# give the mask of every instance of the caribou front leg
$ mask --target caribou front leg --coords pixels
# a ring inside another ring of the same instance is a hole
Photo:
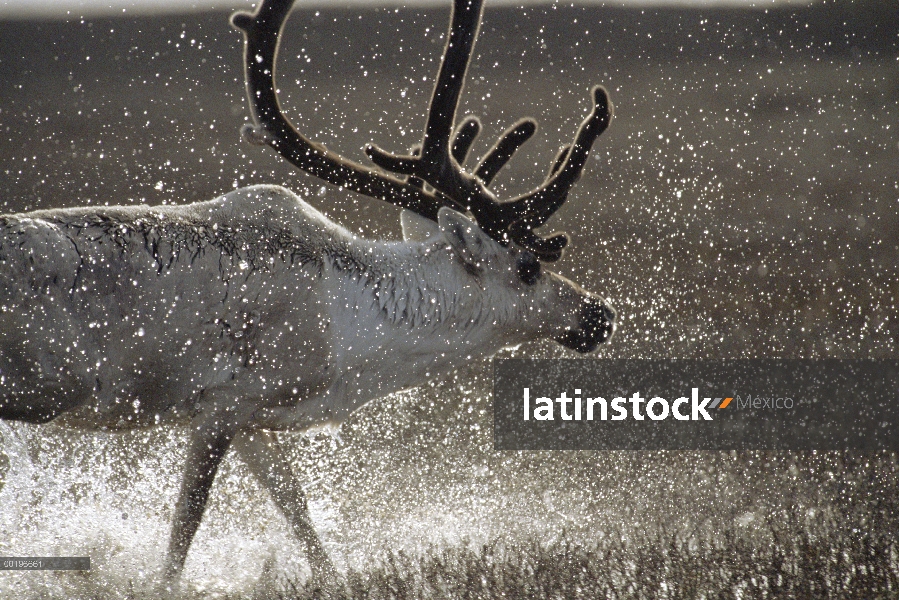
[[[319,584],[326,587],[335,581],[337,573],[324,549],[310,517],[307,501],[300,482],[284,458],[283,451],[275,433],[264,431],[244,431],[235,438],[233,445],[235,450],[257,479],[269,492],[277,505],[289,522],[295,534],[304,545],[314,581]]]
[[[246,415],[242,415],[233,399],[226,400],[222,394],[223,402],[212,401],[191,423],[190,442],[178,501],[175,510],[164,574],[164,583],[170,590],[177,586],[186,558],[188,550],[202,519],[211,486],[217,471],[235,436],[246,421]]]

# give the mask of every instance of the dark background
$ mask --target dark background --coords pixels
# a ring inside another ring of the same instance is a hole
[[[487,127],[475,151],[482,152],[509,123],[526,114],[537,118],[542,129],[497,181],[507,197],[537,185],[557,148],[569,140],[588,109],[589,86],[605,84],[618,110],[612,128],[597,141],[594,154],[567,205],[547,227],[569,230],[576,242],[557,270],[610,297],[623,315],[618,339],[605,354],[624,357],[889,356],[895,351],[899,182],[897,3],[869,3],[758,10],[630,10],[590,7],[546,7],[487,10],[461,111],[480,115]],[[330,188],[282,163],[273,152],[242,144],[237,130],[248,117],[243,92],[239,34],[228,27],[225,13],[47,23],[0,22],[0,210],[9,211],[88,204],[179,203],[209,199],[242,184],[284,183],[340,222],[371,236],[398,236],[396,209]],[[418,141],[448,19],[448,10],[382,10],[296,11],[289,20],[279,66],[282,102],[299,129],[352,159],[365,162],[362,146],[371,141],[398,152]]]
[[[527,115],[537,117],[541,130],[496,180],[502,195],[511,196],[538,184],[558,147],[570,140],[589,107],[589,87],[604,84],[617,108],[612,126],[601,138],[567,204],[546,227],[572,233],[574,244],[555,270],[612,299],[621,316],[617,337],[597,356],[623,358],[896,358],[899,329],[899,9],[895,2],[860,2],[759,10],[637,9],[559,6],[487,9],[463,99],[462,113],[477,113],[487,127],[474,152],[481,154],[510,122]],[[340,438],[296,437],[291,457],[310,482],[309,497],[337,507],[325,539],[340,564],[357,564],[397,547],[415,548],[436,540],[559,533],[589,537],[609,527],[634,528],[661,518],[718,527],[801,507],[865,506],[895,518],[896,456],[835,456],[687,453],[494,453],[491,442],[490,363],[483,360],[426,387],[366,407],[343,428]],[[282,163],[272,151],[244,145],[238,133],[248,114],[242,83],[240,35],[228,27],[225,13],[152,18],[0,22],[0,212],[92,204],[181,203],[210,199],[237,186],[258,183],[286,184],[338,222],[372,237],[399,237],[397,209],[328,187]],[[449,16],[448,10],[389,9],[296,10],[288,23],[279,66],[282,103],[301,131],[362,163],[364,145],[372,140],[388,150],[405,150],[419,139]],[[121,473],[119,503],[151,473],[172,470],[156,493],[175,497],[178,451],[162,432],[126,434],[54,447],[38,430],[25,429],[50,477],[63,462],[59,455],[78,450],[86,482],[101,463]],[[239,466],[229,467],[209,506],[213,524],[261,499]],[[570,356],[549,340],[502,353],[506,356]],[[143,466],[163,446],[166,468]]]

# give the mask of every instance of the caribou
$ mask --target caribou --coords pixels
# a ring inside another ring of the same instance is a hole
[[[177,584],[220,462],[231,449],[241,458],[272,496],[305,548],[313,577],[324,581],[337,575],[310,518],[302,486],[284,458],[276,432],[337,424],[366,402],[420,384],[465,362],[522,342],[550,338],[577,352],[590,353],[614,332],[615,314],[608,301],[543,267],[559,259],[570,238],[562,232],[544,236],[535,232],[561,207],[585,165],[593,142],[609,125],[613,108],[603,87],[592,88],[593,106],[574,137],[550,162],[545,180],[530,193],[501,201],[489,187],[495,176],[537,129],[532,118],[513,123],[470,171],[462,167],[482,124],[468,116],[455,128],[457,107],[482,14],[482,0],[454,0],[449,30],[420,145],[398,156],[371,144],[365,151],[376,167],[368,167],[340,156],[302,135],[280,110],[274,81],[279,38],[294,0],[263,0],[254,13],[234,13],[231,23],[245,35],[245,82],[253,121],[242,129],[246,141],[271,147],[294,166],[329,183],[401,207],[402,242],[358,238],[285,188],[265,185],[242,188],[210,201],[187,205],[64,208],[0,216],[0,419],[98,429],[189,425],[189,446],[162,579]]]

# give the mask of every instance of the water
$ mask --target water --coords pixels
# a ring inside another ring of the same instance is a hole
[[[92,572],[4,572],[0,579],[0,593],[4,598],[27,597],[42,590],[56,597],[70,597],[90,592],[115,596],[124,589],[150,592],[167,547],[172,507],[176,499],[183,455],[184,437],[154,431],[120,434],[71,433],[2,422],[0,432],[8,462],[0,495],[0,554],[8,556],[90,556]],[[301,576],[305,567],[299,559],[303,554],[277,510],[239,463],[227,461],[217,479],[206,517],[192,548],[185,574],[193,589],[229,594],[252,586],[267,560],[274,558],[273,568]],[[315,502],[312,511],[325,532],[328,528],[328,510]]]

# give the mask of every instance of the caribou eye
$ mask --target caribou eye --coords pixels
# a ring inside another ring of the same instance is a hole
[[[530,252],[524,252],[519,257],[517,261],[518,273],[520,279],[527,285],[534,285],[540,277],[541,269],[541,264],[534,254]]]

